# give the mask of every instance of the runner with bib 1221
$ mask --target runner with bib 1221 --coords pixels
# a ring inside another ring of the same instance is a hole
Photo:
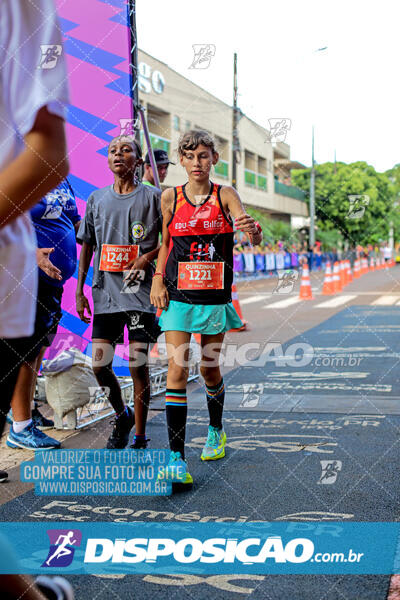
[[[192,333],[200,333],[202,354],[200,368],[206,387],[206,396],[210,419],[207,439],[201,455],[201,460],[215,460],[225,457],[226,436],[222,424],[224,397],[224,385],[219,366],[219,355],[225,332],[243,325],[230,301],[233,276],[233,249],[234,227],[248,234],[253,245],[262,241],[261,227],[246,213],[235,189],[213,183],[209,179],[211,168],[220,160],[212,138],[206,131],[189,131],[180,138],[178,150],[180,163],[186,170],[188,182],[181,186],[164,190],[161,200],[163,219],[162,245],[159,253],[150,296],[151,301],[158,309],[164,309],[159,321],[166,338],[169,361],[166,396],[166,414],[171,455],[169,464],[159,476],[176,483],[191,484],[193,480],[187,469],[185,458],[185,433],[187,414],[186,386],[187,382],[189,346]]]

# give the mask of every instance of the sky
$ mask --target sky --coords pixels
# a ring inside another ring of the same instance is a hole
[[[334,160],[335,149],[337,160],[343,162],[366,161],[382,172],[400,162],[399,75],[400,37],[399,32],[400,0],[304,0],[300,2],[293,0],[201,0],[194,2],[183,0],[137,0],[137,27],[139,47],[228,104],[232,104],[233,68],[233,53],[238,53],[238,105],[247,116],[268,129],[268,119],[285,118],[292,120],[286,139],[291,148],[291,158],[309,166],[311,162],[311,130],[315,126],[315,158],[318,163]],[[215,44],[216,52],[207,69],[189,69],[194,55],[192,44]]]

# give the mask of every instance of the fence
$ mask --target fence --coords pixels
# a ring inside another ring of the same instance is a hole
[[[236,279],[261,278],[266,278],[275,275],[277,270],[288,269],[297,269],[303,262],[307,261],[310,269],[314,271],[324,270],[327,262],[333,263],[344,259],[350,260],[352,269],[357,256],[355,252],[344,253],[340,256],[335,252],[316,253],[308,252],[294,252],[282,251],[278,252],[256,253],[249,249],[249,250],[238,254],[234,254],[233,267]],[[370,262],[372,258],[375,260],[382,257],[377,253],[372,253],[369,258]]]

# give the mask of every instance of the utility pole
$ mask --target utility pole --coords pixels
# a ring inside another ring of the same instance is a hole
[[[152,169],[155,185],[160,188],[158,172],[151,143],[149,130],[144,112],[144,107],[139,104],[138,83],[139,72],[138,69],[138,51],[136,21],[136,0],[129,0],[127,7],[128,13],[128,18],[130,33],[130,77],[132,104],[132,108],[133,124],[135,139],[140,145],[141,141],[140,136],[140,122],[141,120],[144,135],[149,155],[150,162]],[[142,169],[140,168],[139,178],[142,179]]]
[[[238,132],[238,122],[237,91],[237,53],[234,53],[234,69],[233,92],[233,105],[232,128],[232,187],[237,188],[237,154],[240,150],[240,146]]]
[[[138,108],[139,103],[138,84],[138,79],[139,75],[138,70],[138,63],[136,17],[136,0],[129,0],[127,7],[128,13],[128,18],[130,33],[130,80],[132,103],[133,107],[132,114],[135,132],[135,138],[138,143],[140,143],[140,134]]]
[[[310,183],[310,204],[309,208],[310,212],[310,226],[309,241],[310,249],[312,250],[315,244],[315,172],[314,149],[314,125],[312,128],[312,161]]]

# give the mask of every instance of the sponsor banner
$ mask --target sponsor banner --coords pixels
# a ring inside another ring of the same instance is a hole
[[[116,573],[139,574],[165,573],[228,574],[389,574],[398,572],[397,548],[400,524],[384,522],[335,523],[333,528],[320,529],[319,524],[299,523],[254,522],[243,524],[205,523],[80,523],[76,522],[45,523],[9,522],[2,524],[2,533],[12,542],[20,573],[111,574]],[[12,573],[14,568],[6,559],[0,562],[0,573]]]
[[[68,496],[72,495],[97,496],[123,496],[142,495],[149,496],[170,495],[172,491],[172,483],[166,479],[165,467],[168,463],[170,450],[111,450],[62,450],[55,452],[35,452],[35,460],[21,463],[20,470],[21,481],[35,484],[35,494],[45,496]]]

